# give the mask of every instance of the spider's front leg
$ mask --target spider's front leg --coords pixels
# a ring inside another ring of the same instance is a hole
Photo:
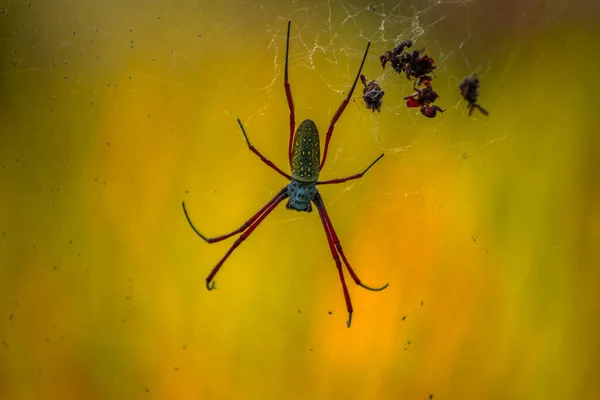
[[[291,21],[288,21],[287,37],[286,42],[285,68],[284,75],[284,87],[289,110],[289,131],[290,129],[288,152],[289,161],[290,167],[292,164],[292,157],[293,143],[295,127],[295,112],[289,80],[288,74],[289,44]]]
[[[352,85],[350,90],[347,96],[342,103],[332,118],[330,123],[326,134],[323,155],[320,164],[319,170],[322,170],[326,160],[328,152],[329,144],[334,128],[336,123],[343,113],[349,102],[355,89],[356,85],[358,81],[368,53],[370,46],[370,42],[368,42],[366,49],[357,74]]]

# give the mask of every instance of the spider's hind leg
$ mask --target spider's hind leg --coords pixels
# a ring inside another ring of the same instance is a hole
[[[318,194],[313,201],[314,201],[319,213],[326,235],[332,256],[335,262],[336,266],[342,286],[344,296],[347,309],[348,315],[347,327],[350,328],[351,323],[352,319],[353,309],[351,298],[346,284],[338,252],[337,251],[329,228],[327,222],[326,212],[320,201],[320,197]]]
[[[387,283],[381,287],[371,287],[362,283],[351,267],[346,258],[336,233],[326,210],[320,194],[317,192],[313,200],[319,212],[327,237],[331,252],[337,267],[342,285],[346,302],[347,308],[349,314],[348,327],[350,327],[353,309],[349,293],[345,281],[339,257],[340,255],[354,282],[365,289],[373,291],[381,291],[388,287],[389,283]]]
[[[322,214],[324,218],[324,224],[326,224],[329,231],[330,231],[332,239],[337,251],[338,252],[347,268],[348,271],[356,285],[360,286],[365,289],[372,291],[382,291],[388,287],[389,283],[386,284],[380,287],[373,287],[363,284],[356,274],[353,269],[350,265],[344,253],[338,237],[333,226],[326,210],[323,202],[321,197],[319,193],[315,197],[315,203],[319,209],[323,209]]]
[[[288,196],[284,186],[272,200],[268,202],[266,208],[263,208],[264,212],[263,211],[237,239],[217,264],[212,270],[206,279],[206,286],[209,291],[215,289],[215,283],[213,280],[215,276],[228,258],[241,243],[245,241],[262,222],[275,208],[278,204]]]

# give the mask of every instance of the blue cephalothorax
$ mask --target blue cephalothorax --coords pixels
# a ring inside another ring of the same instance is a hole
[[[289,111],[289,128],[288,157],[291,169],[290,176],[261,154],[250,142],[241,120],[237,120],[249,149],[267,165],[290,182],[277,192],[272,199],[241,226],[237,229],[221,236],[208,238],[196,229],[187,212],[184,201],[182,204],[183,211],[190,226],[198,236],[208,243],[216,243],[238,234],[240,235],[227,252],[212,270],[206,279],[206,288],[212,291],[215,287],[214,277],[225,261],[233,252],[283,200],[288,199],[287,208],[299,211],[310,212],[314,203],[321,220],[333,259],[336,264],[342,287],[348,313],[347,327],[351,324],[353,308],[342,268],[342,262],[356,285],[371,291],[380,291],[389,286],[371,287],[362,283],[347,260],[322,198],[316,186],[341,183],[361,178],[372,166],[382,158],[383,153],[363,171],[347,177],[320,181],[319,177],[327,156],[329,143],[336,123],[349,103],[366,60],[370,44],[368,43],[357,74],[347,96],[333,116],[325,135],[323,155],[321,159],[319,133],[315,123],[309,119],[302,121],[295,133],[295,112],[288,77],[288,64],[290,29],[290,22],[288,22],[284,76],[284,85]]]
[[[311,202],[316,194],[317,190],[314,182],[302,182],[292,179],[287,188],[289,199],[286,206],[289,209],[293,209],[299,211],[312,212]]]

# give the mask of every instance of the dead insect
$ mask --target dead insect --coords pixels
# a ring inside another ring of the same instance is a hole
[[[377,84],[375,80],[371,80],[367,85],[367,80],[365,76],[361,74],[360,78],[362,83],[365,87],[363,90],[363,99],[367,108],[372,110],[373,112],[376,111],[380,112],[382,104],[382,99],[385,93],[378,84]]]
[[[405,48],[409,48],[413,45],[411,40],[406,40],[399,44],[394,50],[385,52],[384,55],[380,56],[380,60],[383,68],[385,68],[387,62],[390,62],[392,67],[396,72],[401,73],[404,69],[404,65],[403,60],[401,56]]]
[[[415,83],[415,86],[431,86],[432,79],[434,79],[431,76],[427,75],[423,75],[418,78]]]
[[[412,40],[406,40],[401,43],[392,51],[388,51],[379,57],[383,68],[384,68],[388,61],[397,73],[404,73],[408,80],[417,79],[431,81],[432,77],[427,75],[432,73],[437,67],[434,64],[434,59],[423,53],[425,49],[415,50],[411,52],[406,52],[404,51],[412,46]]]
[[[468,115],[470,116],[475,108],[479,109],[482,114],[487,116],[489,115],[488,111],[483,108],[477,103],[477,99],[479,94],[478,91],[480,82],[476,74],[473,75],[464,79],[459,86],[459,88],[463,97],[468,103],[467,107],[469,111]]]
[[[415,87],[416,93],[403,98],[406,102],[407,107],[420,107],[420,112],[426,117],[430,118],[434,118],[438,111],[442,113],[446,110],[441,109],[440,107],[431,105],[439,96],[433,89],[429,83],[423,89],[419,89]]]
[[[415,50],[410,56],[407,60],[404,73],[405,72],[407,79],[421,79],[426,78],[427,81],[431,81],[431,77],[425,75],[431,74],[433,70],[437,68],[434,64],[434,59],[426,55],[421,55],[424,49],[420,50]]]

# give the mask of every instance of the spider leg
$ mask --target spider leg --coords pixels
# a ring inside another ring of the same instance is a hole
[[[260,224],[275,208],[281,201],[288,197],[287,191],[287,187],[285,187],[267,205],[264,209],[264,212],[254,221],[252,223],[233,244],[213,269],[206,279],[206,286],[208,290],[213,290],[215,287],[215,282],[212,282],[215,276],[223,264],[232,253]]]
[[[291,176],[285,173],[280,169],[276,165],[266,158],[251,144],[243,126],[239,118],[238,117],[237,121],[241,129],[248,146],[251,151],[259,157],[262,161],[281,175],[285,177],[289,180],[292,180]]]
[[[368,290],[375,291],[379,291],[383,290],[388,287],[389,283],[386,283],[383,287],[374,288],[366,285],[362,283],[356,274],[353,270],[345,256],[343,250],[324,205],[321,197],[318,191],[313,200],[324,220],[324,224],[326,224],[330,233],[333,243],[335,246],[343,261],[346,266],[349,273],[356,284]]]
[[[284,77],[284,86],[289,109],[290,113],[290,130],[289,147],[288,152],[290,167],[292,164],[292,157],[293,139],[295,127],[295,113],[291,91],[290,85],[288,79],[288,65],[289,47],[290,29],[291,21],[288,21],[288,26],[286,44],[285,68]]]
[[[326,134],[325,144],[324,148],[323,155],[320,166],[320,170],[322,170],[326,160],[328,149],[329,144],[335,124],[342,114],[349,102],[355,88],[363,67],[370,47],[370,42],[368,42],[362,61],[357,74],[355,78],[352,86],[347,96],[338,109],[334,115],[330,123],[328,130]]]
[[[208,238],[201,233],[199,231],[194,225],[191,220],[187,212],[184,201],[182,201],[182,205],[185,216],[190,226],[196,234],[209,244],[219,242],[239,233],[243,232],[258,218],[271,206],[276,202],[282,200],[278,200],[280,196],[282,196],[285,192],[287,195],[287,186],[280,191],[271,200],[239,228],[231,232],[224,235],[212,238]]]
[[[383,154],[382,154],[374,161],[362,172],[345,178],[341,178],[325,181],[320,181],[316,182],[316,185],[332,184],[336,184],[345,182],[351,180],[362,178],[363,175],[385,155]]]
[[[349,292],[348,291],[343,272],[340,259],[328,226],[326,212],[318,192],[313,200],[318,210],[326,235],[332,256],[336,264],[342,286],[347,309],[349,315],[347,323],[347,327],[350,328],[352,318],[353,308]]]

